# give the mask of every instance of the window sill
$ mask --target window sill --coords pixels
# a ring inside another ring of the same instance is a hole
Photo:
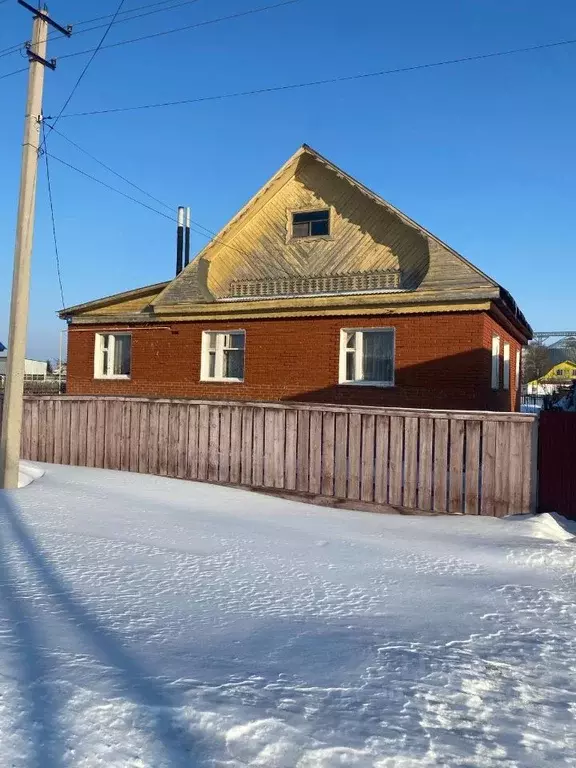
[[[391,388],[396,387],[394,383],[377,382],[363,381],[342,381],[338,383],[341,386],[371,387],[384,388]]]
[[[232,378],[201,378],[199,383],[228,383],[243,384],[245,379]]]
[[[93,377],[96,380],[130,380],[132,376],[128,375],[98,375]]]

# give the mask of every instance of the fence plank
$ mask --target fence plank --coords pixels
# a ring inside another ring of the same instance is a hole
[[[264,414],[264,430],[263,483],[264,487],[270,488],[274,487],[274,450],[275,428],[275,414],[273,410],[265,409]]]
[[[369,502],[374,501],[374,486],[375,474],[374,469],[375,447],[375,416],[371,414],[362,415],[362,456],[360,497],[362,501]]]
[[[158,474],[159,460],[159,404],[155,402],[149,403],[149,425],[148,446],[148,472],[152,474]]]
[[[275,488],[284,488],[284,457],[285,425],[285,410],[275,410],[274,429],[273,464],[273,483]]]
[[[523,474],[523,447],[522,443],[524,436],[523,425],[519,423],[510,423],[510,447],[508,468],[509,478],[508,507],[507,514],[517,514],[526,510],[522,510],[522,487],[524,479]]]
[[[433,461],[434,439],[434,421],[430,419],[419,419],[419,452],[418,475],[418,508],[423,511],[432,511],[433,481]]]
[[[241,483],[248,486],[252,485],[253,479],[252,473],[253,453],[253,421],[254,409],[250,407],[244,407],[242,414],[242,448],[241,471]]]
[[[130,405],[130,425],[131,423],[129,446],[129,470],[133,472],[139,472],[139,466],[140,431],[140,424],[142,404],[133,400]]]
[[[449,466],[449,499],[448,510],[452,513],[464,513],[463,494],[464,445],[464,422],[454,418],[450,421]]]
[[[468,421],[466,424],[466,447],[465,470],[465,513],[476,515],[480,513],[480,463],[481,459],[480,452],[480,441],[482,426],[481,422]]]
[[[297,479],[297,421],[298,413],[294,410],[287,410],[285,414],[285,488],[288,490],[295,490]]]
[[[131,403],[127,401],[122,403],[121,431],[120,454],[120,469],[124,471],[129,471],[130,467],[130,451],[131,429]]]
[[[181,406],[177,403],[173,403],[169,405],[168,422],[168,446],[167,469],[167,475],[170,477],[180,477],[180,456],[181,452],[180,439],[180,426],[181,414],[180,410]]]
[[[95,467],[96,439],[97,421],[96,417],[97,411],[97,401],[93,400],[89,400],[87,403],[86,440],[86,467]],[[138,424],[139,420],[134,422]]]
[[[221,482],[229,482],[230,476],[230,439],[231,415],[229,406],[222,406],[220,410],[220,424],[219,447],[219,457],[218,480]]]
[[[188,414],[188,423],[186,443],[185,476],[188,479],[194,480],[198,478],[198,459],[199,451],[198,447],[199,435],[199,407],[195,405],[185,406]]]
[[[169,418],[170,404],[166,403],[160,403],[159,409],[158,446],[158,474],[165,476],[168,474],[169,431]]]
[[[442,418],[435,420],[434,425],[434,494],[433,509],[437,512],[447,512],[447,487],[448,465],[448,448],[449,420]]]
[[[264,409],[260,407],[254,409],[252,426],[253,436],[252,476],[252,482],[254,486],[259,487],[263,485],[264,455]]]
[[[410,509],[416,509],[418,502],[418,449],[419,427],[419,419],[415,417],[406,417],[404,427],[404,479],[403,506]]]
[[[335,438],[334,461],[334,497],[341,499],[346,498],[347,494],[348,464],[348,413],[335,413]]]
[[[332,413],[325,413],[323,417],[322,431],[321,466],[321,493],[325,496],[334,496],[335,454],[335,415]]]
[[[80,444],[80,427],[80,413],[83,403],[79,402],[70,402],[70,449],[69,464],[75,466],[79,464]]]
[[[199,408],[198,456],[198,480],[206,480],[208,476],[208,461],[210,433],[210,410],[208,405],[201,404]]]
[[[388,416],[377,415],[375,422],[375,470],[374,499],[377,504],[388,504],[389,459],[389,438],[390,424]]]
[[[96,434],[94,440],[95,451],[94,455],[95,459],[95,467],[102,468],[105,466],[105,441],[106,419],[105,401],[97,400],[96,403]],[[147,467],[145,471],[148,471]]]
[[[214,481],[218,481],[219,475],[219,459],[220,437],[220,410],[219,406],[211,406],[209,409],[209,419],[208,452],[208,479]]]
[[[309,492],[313,494],[320,494],[321,490],[322,454],[322,412],[319,410],[313,410],[310,415],[310,434],[309,457]]]
[[[46,401],[38,400],[38,461],[45,462],[46,448],[46,435],[45,412],[45,407]]]
[[[138,433],[138,473],[149,473],[150,449],[150,417],[151,407],[150,403],[146,402],[141,404],[140,417]]]
[[[310,421],[310,411],[306,410],[298,411],[298,417],[297,422],[298,426],[297,443],[297,491],[308,492],[309,486],[309,465]]]
[[[403,482],[403,456],[404,418],[400,416],[394,416],[390,418],[390,438],[389,483],[389,504],[395,506],[401,506],[403,500],[402,496]]]
[[[357,413],[351,413],[349,418],[348,433],[348,487],[347,498],[354,500],[360,500],[361,458],[361,415]]]
[[[70,464],[70,436],[71,414],[71,408],[73,404],[71,401],[62,401],[62,422],[61,426],[62,444],[61,463],[68,465]],[[34,434],[32,432],[32,438],[34,438]]]
[[[31,442],[31,419],[32,401],[28,400],[24,400],[23,411],[22,431],[21,438],[21,454],[24,459],[30,460]],[[3,401],[0,401],[0,417],[2,414]]]
[[[31,408],[30,417],[31,421],[30,438],[30,447],[29,456],[32,461],[38,461],[39,427],[38,401],[34,400],[31,404]]]
[[[46,462],[51,463],[53,462],[54,448],[54,400],[46,400],[45,422],[46,436],[45,450]]]
[[[230,421],[230,468],[229,481],[238,485],[241,481],[242,436],[242,410],[240,406],[233,406],[231,410]]]
[[[509,476],[510,448],[510,435],[511,423],[499,422],[496,428],[496,466],[495,489],[495,503],[494,514],[498,517],[504,517],[508,512]]]
[[[484,421],[482,433],[482,454],[481,465],[482,469],[481,486],[481,504],[480,513],[484,515],[489,515],[493,516],[495,514],[496,450],[496,430],[497,426],[496,422]]]

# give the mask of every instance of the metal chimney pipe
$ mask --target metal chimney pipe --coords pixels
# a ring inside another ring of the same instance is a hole
[[[184,244],[184,264],[185,268],[189,263],[190,259],[190,224],[191,220],[190,215],[190,207],[187,207],[186,210],[185,221]]]
[[[184,207],[178,206],[177,225],[177,240],[176,263],[176,276],[182,271],[183,265],[183,250],[184,228]]]

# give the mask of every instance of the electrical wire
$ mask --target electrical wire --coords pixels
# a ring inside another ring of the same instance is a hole
[[[133,16],[129,18],[117,19],[114,21],[113,25],[138,19],[152,14],[175,9],[198,2],[200,0],[185,0],[167,8],[162,8]],[[175,2],[175,0],[162,0],[162,2],[158,2],[135,7],[121,12],[117,15],[123,15],[156,6]],[[24,46],[26,41],[21,42],[8,47],[0,51],[0,58],[4,56],[16,53]],[[90,19],[73,23],[74,27],[80,26],[105,19],[114,18],[114,13],[109,15],[101,16]],[[107,25],[101,25],[84,29],[78,31],[74,30],[74,37],[92,31],[105,27]],[[59,33],[52,31],[42,42],[49,40],[53,41],[66,37]]]
[[[59,249],[56,229],[54,208],[53,199],[48,152],[44,150],[44,155],[47,181],[47,187],[51,219],[52,231],[55,255],[56,268],[62,308],[66,307],[64,296]],[[44,122],[41,122],[44,147],[46,145],[46,136]]]
[[[72,170],[110,190],[172,222],[177,223],[177,218],[173,215],[169,215],[101,180],[91,174],[58,157],[51,153],[47,153],[53,159]],[[169,205],[155,197],[112,169],[90,153],[71,140],[66,137],[59,131],[54,131],[56,132],[105,168],[136,189],[169,210],[173,211],[174,207]],[[231,245],[223,240],[213,231],[196,221],[191,220],[191,228],[197,233],[209,240],[214,241],[237,252],[246,257],[249,256],[245,252]]]
[[[101,49],[104,42],[113,24],[125,1],[126,0],[120,0],[117,10],[112,19],[107,26],[97,46],[92,50],[92,55],[84,67],[76,81],[69,95],[59,113],[56,117],[52,126],[48,126],[51,128],[56,124],[73,97],[87,71],[98,53]]]
[[[408,66],[376,71],[283,85],[243,91],[206,96],[167,102],[163,102],[127,107],[120,107],[65,114],[61,115],[62,118],[88,116],[151,109],[243,97],[275,92],[285,91],[378,77],[465,63],[559,47],[576,44],[576,38],[554,42],[506,50]]]
[[[0,75],[0,80],[9,77],[23,72],[28,70],[28,67],[24,67],[19,69],[3,75]]]
[[[197,23],[186,25],[169,30],[162,31],[127,40],[117,42],[102,46],[97,50],[105,50],[159,37],[173,34],[191,29],[198,28],[221,22],[235,19],[294,4],[303,0],[283,0],[276,3],[236,13]],[[90,48],[85,50],[79,51],[64,55],[59,57],[60,60],[90,53],[97,49]]]

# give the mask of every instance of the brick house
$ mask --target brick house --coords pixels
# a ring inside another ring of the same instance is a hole
[[[304,144],[188,266],[167,282],[137,289],[63,310],[59,315],[69,323],[67,389],[70,394],[121,395],[238,400],[285,400],[432,408],[517,410],[521,350],[533,333],[509,293],[454,250]]]

